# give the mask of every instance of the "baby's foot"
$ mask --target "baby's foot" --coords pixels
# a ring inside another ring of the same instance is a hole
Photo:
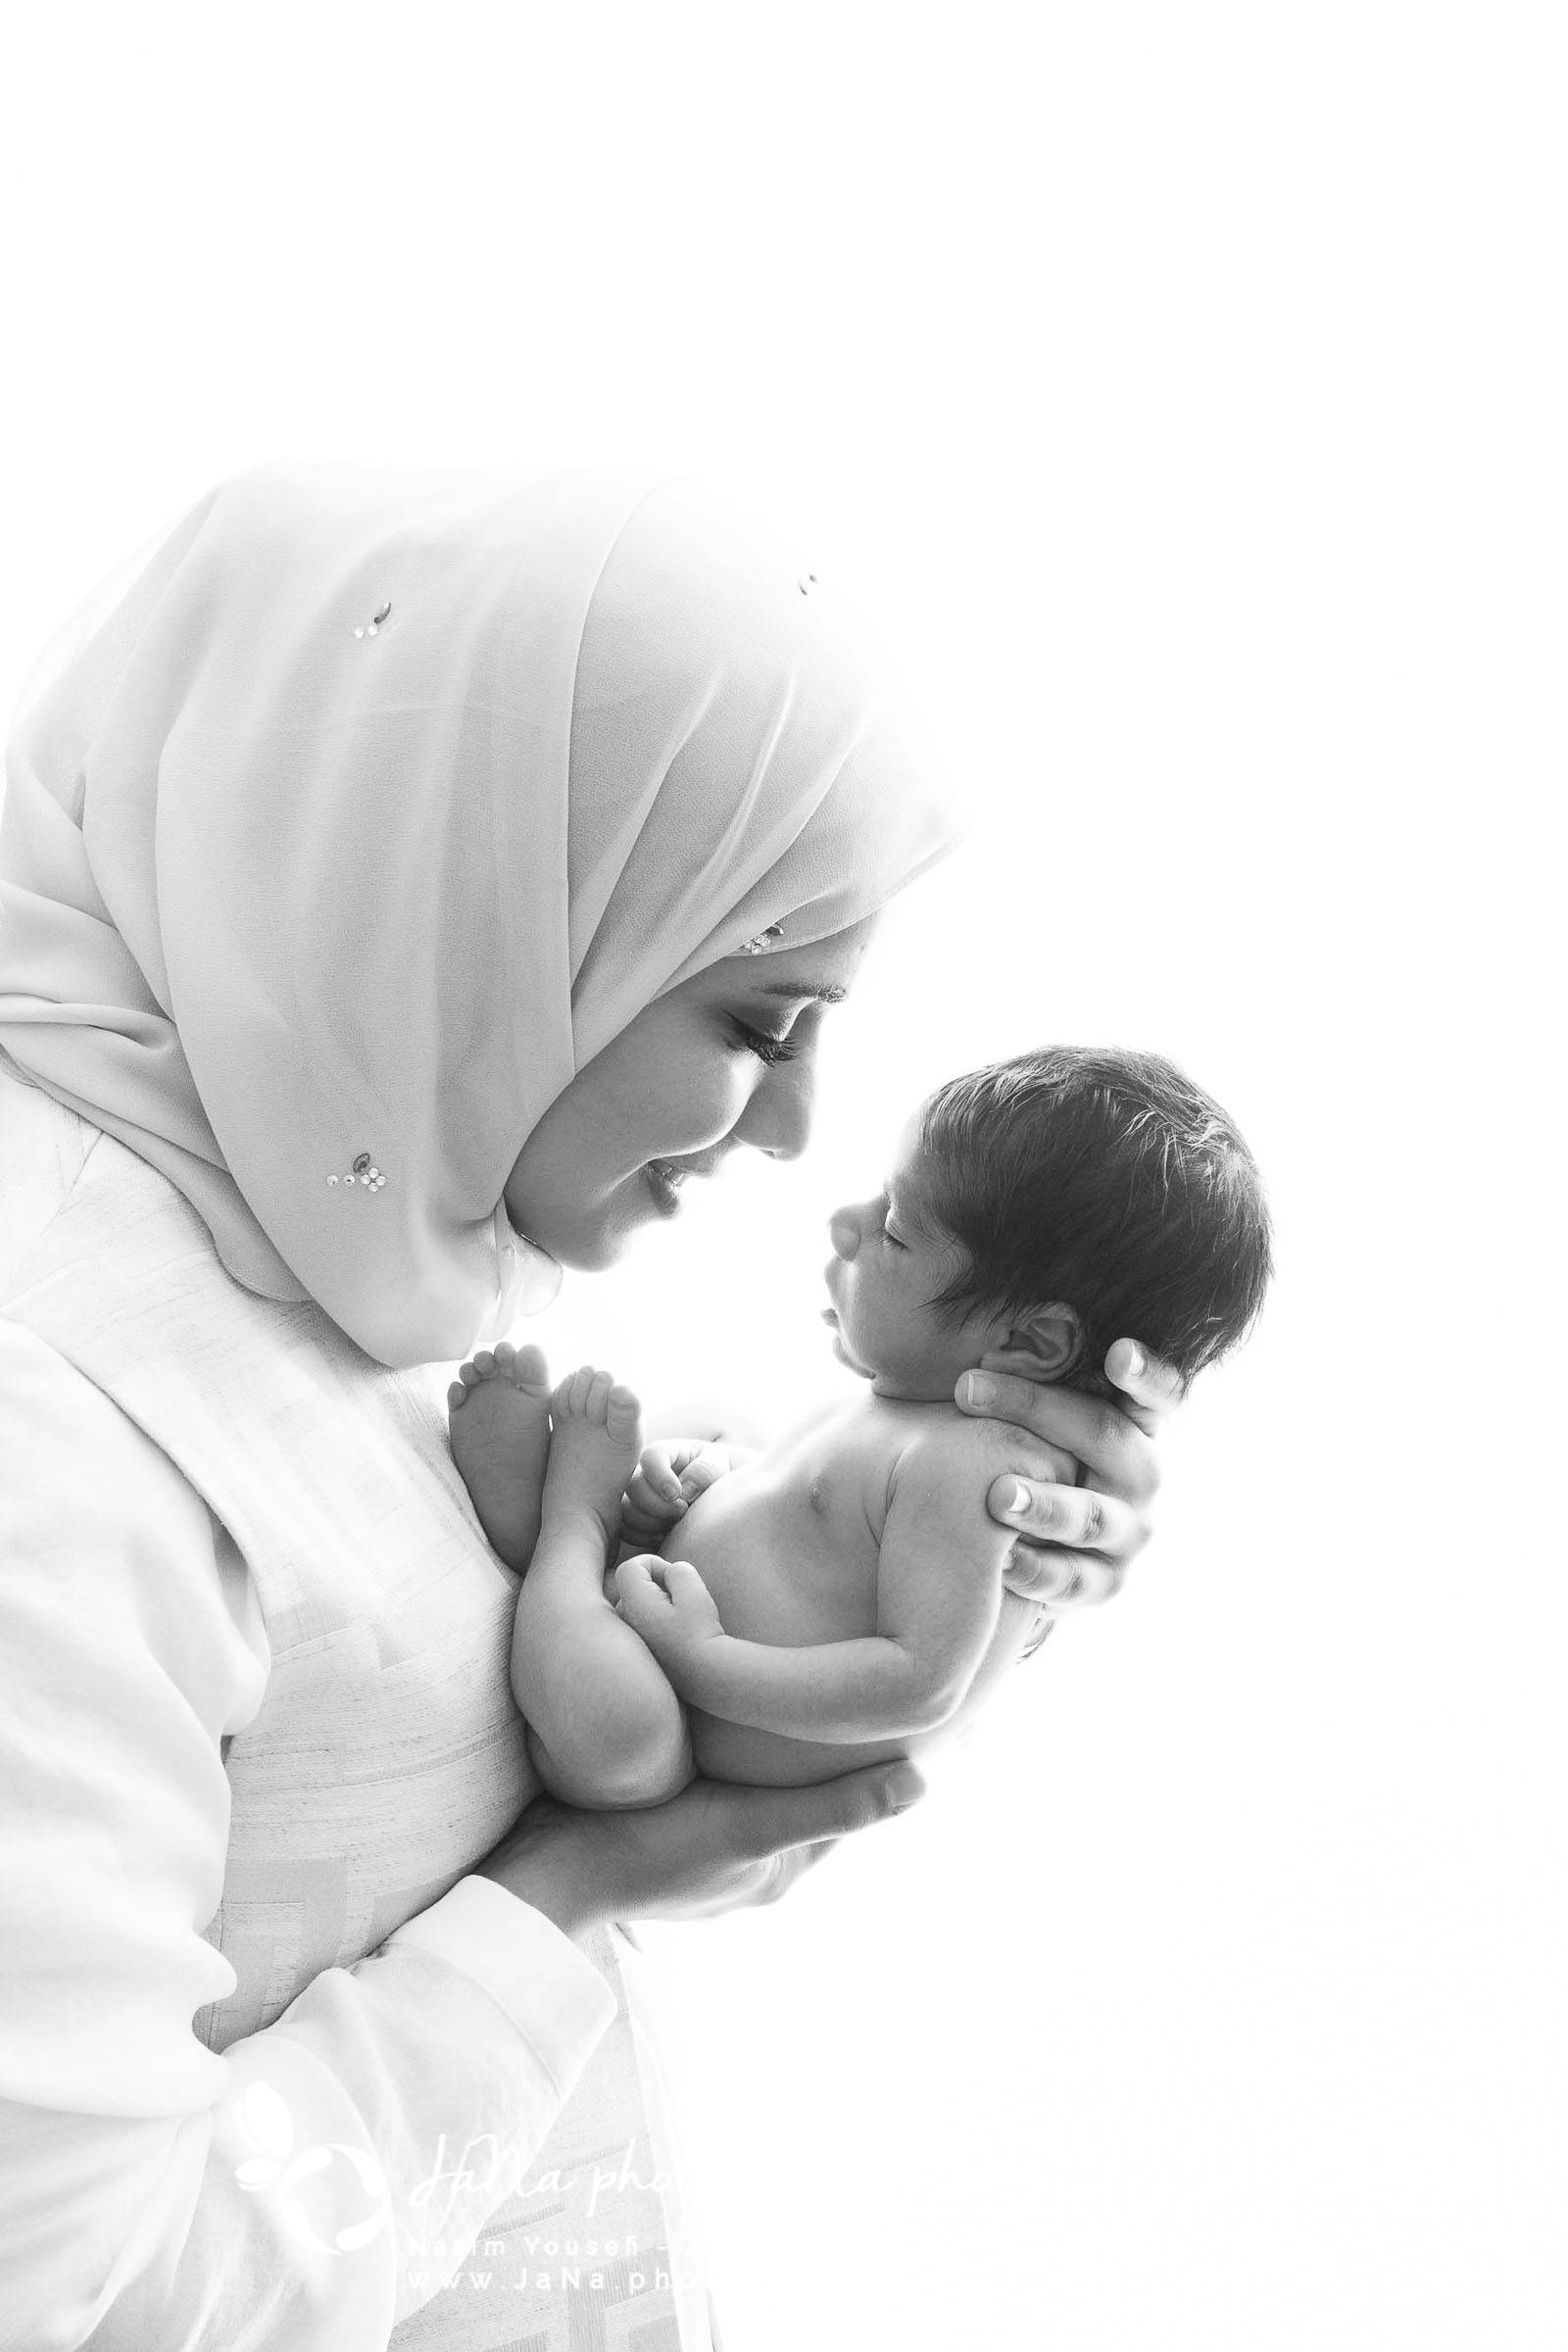
[[[508,1566],[524,1570],[538,1539],[541,1496],[550,1446],[548,1371],[541,1349],[531,1345],[519,1352],[504,1342],[462,1365],[448,1392],[450,1439],[453,1454],[489,1543]]]
[[[551,1396],[552,1431],[544,1499],[546,1513],[591,1510],[603,1525],[607,1544],[613,1542],[618,1529],[621,1498],[641,1453],[640,1406],[634,1393],[613,1383],[609,1372],[583,1366],[561,1383]]]

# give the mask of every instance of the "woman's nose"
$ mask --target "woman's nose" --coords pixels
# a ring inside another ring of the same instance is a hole
[[[774,1067],[753,1094],[733,1131],[736,1139],[776,1158],[791,1159],[802,1155],[809,1139],[813,1106],[813,1082],[810,1064],[804,1059]]]

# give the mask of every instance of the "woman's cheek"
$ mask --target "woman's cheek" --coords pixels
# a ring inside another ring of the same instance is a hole
[[[714,1145],[729,1134],[742,1117],[754,1087],[741,1056],[731,1056],[721,1065],[700,1073],[691,1071],[678,1099],[684,1139],[680,1149],[695,1151]]]

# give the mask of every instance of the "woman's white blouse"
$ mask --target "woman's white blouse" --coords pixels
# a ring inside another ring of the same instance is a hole
[[[466,1877],[357,1965],[320,1973],[273,2024],[215,2053],[192,2034],[192,2015],[228,1989],[227,1965],[191,1923],[211,1918],[221,1886],[230,1813],[220,1741],[252,1722],[268,1686],[268,1641],[245,1566],[191,1486],[121,1410],[31,1330],[0,1319],[0,2341],[35,2352],[144,2352],[187,2344],[274,2352],[371,2352],[424,2296],[408,2286],[409,2257],[421,2241],[433,2155],[461,2112],[470,2135],[537,2149],[615,2010],[606,1983],[552,1924],[490,1881]],[[0,1291],[74,1184],[92,1181],[93,1128],[0,1068]],[[287,2186],[310,2179],[309,2222]]]

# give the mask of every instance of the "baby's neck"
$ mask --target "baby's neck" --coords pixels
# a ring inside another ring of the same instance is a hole
[[[882,1376],[876,1375],[868,1384],[869,1400],[904,1406],[934,1408],[945,1406],[957,1410],[952,1386],[920,1386],[883,1385]]]

